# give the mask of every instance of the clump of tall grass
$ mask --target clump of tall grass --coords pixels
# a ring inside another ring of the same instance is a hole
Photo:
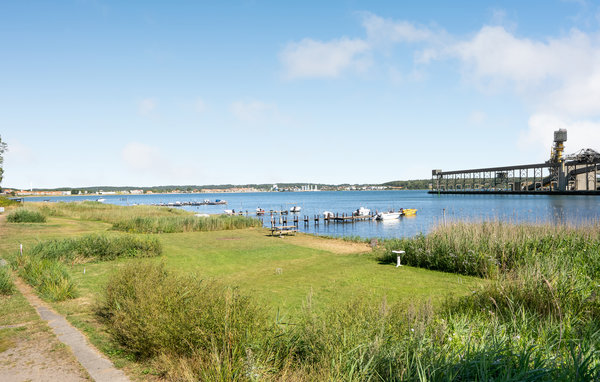
[[[256,339],[262,337],[262,332],[266,330],[266,321],[263,309],[247,297],[241,295],[238,290],[224,287],[214,282],[201,280],[193,276],[184,276],[167,271],[163,264],[129,264],[111,276],[97,312],[106,323],[111,334],[124,348],[140,359],[181,359],[201,379],[237,380],[243,379],[247,371],[246,357],[248,351],[252,351]]]
[[[0,265],[0,295],[10,295],[14,293],[15,287],[12,278],[11,271],[9,267]]]
[[[222,216],[198,217],[192,216],[170,217],[134,217],[121,220],[113,224],[113,229],[133,233],[170,233],[200,231],[210,231],[240,229],[252,227],[258,227],[263,226],[259,220],[242,216],[232,216],[220,215]]]
[[[7,221],[13,223],[42,223],[46,222],[46,217],[41,213],[37,211],[32,210],[28,209],[20,208],[9,213],[7,217]]]
[[[534,264],[541,258],[552,256],[558,266],[573,267],[593,278],[600,278],[600,228],[594,226],[578,228],[548,224],[544,225],[519,225],[496,222],[485,222],[481,223],[456,223],[438,227],[426,235],[419,235],[413,238],[385,240],[383,247],[379,253],[378,259],[383,262],[396,262],[396,256],[392,249],[402,249],[407,253],[402,256],[402,264],[447,272],[493,278],[499,274],[526,264]]]
[[[77,296],[76,285],[70,276],[65,266],[56,260],[44,259],[28,256],[18,256],[17,261],[19,268],[19,275],[29,284],[35,288],[35,289],[42,298],[52,301],[62,301],[73,298]]]
[[[20,203],[4,196],[0,196],[0,207],[5,207],[17,205]]]
[[[162,252],[162,246],[159,240],[155,237],[142,237],[131,235],[118,235],[92,234],[76,238],[60,239],[41,242],[32,247],[28,252],[33,256],[46,259],[53,259],[63,261],[88,261],[92,260],[105,261],[125,257],[150,257],[159,256]]]
[[[120,206],[90,201],[80,202],[36,203],[30,203],[35,208],[49,216],[58,216],[93,221],[101,221],[113,224],[119,221],[139,216],[146,217],[169,216],[190,216],[191,212],[176,208],[169,208],[153,206]]]

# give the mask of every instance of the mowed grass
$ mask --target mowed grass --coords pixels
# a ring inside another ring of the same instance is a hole
[[[267,230],[252,228],[241,230],[163,234],[157,235],[163,246],[163,255],[155,259],[126,259],[102,263],[71,265],[71,272],[80,292],[80,298],[62,303],[67,312],[83,312],[77,305],[79,300],[93,301],[103,289],[109,274],[123,264],[138,261],[163,261],[168,268],[181,272],[194,273],[202,278],[219,280],[226,284],[239,287],[276,310],[290,314],[298,312],[310,297],[313,307],[325,306],[335,301],[345,301],[358,296],[390,300],[413,299],[440,301],[450,295],[465,295],[484,281],[480,279],[408,267],[397,268],[390,264],[381,264],[376,261],[368,246],[334,239],[326,239],[299,234],[295,237],[270,237]],[[100,221],[81,220],[77,217],[50,216],[46,224],[3,225],[0,235],[0,257],[10,258],[18,255],[18,245],[23,242],[25,250],[42,241],[110,231],[111,225]]]
[[[267,236],[265,230],[245,230],[161,235],[164,256],[143,261],[162,261],[170,269],[196,274],[202,278],[219,280],[228,285],[237,286],[271,306],[289,312],[297,312],[309,296],[316,307],[361,296],[379,299],[386,298],[391,301],[416,298],[425,300],[440,301],[449,295],[467,294],[482,280],[410,267],[397,268],[391,264],[381,265],[368,253],[337,253],[326,250],[307,247],[298,243],[309,241],[318,242],[332,239],[290,237],[281,239]],[[124,260],[115,262],[73,266],[73,274],[80,287],[92,293],[99,293],[108,274],[117,266],[131,261]],[[341,248],[347,243],[339,242]]]

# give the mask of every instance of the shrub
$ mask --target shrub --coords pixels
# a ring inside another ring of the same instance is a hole
[[[250,299],[241,295],[238,290],[224,287],[214,282],[203,281],[191,276],[181,276],[167,271],[163,264],[128,264],[111,277],[106,287],[103,299],[98,308],[98,313],[117,342],[137,357],[143,359],[166,355],[186,359],[193,359],[197,373],[212,373],[224,380],[239,379],[246,371],[245,357],[266,329],[264,311]],[[201,379],[212,378],[205,375]]]
[[[0,295],[10,295],[14,293],[15,287],[12,278],[10,268],[7,266],[0,266]]]
[[[20,203],[4,196],[0,196],[0,207],[6,207],[10,206],[17,205]]]
[[[62,264],[55,260],[41,259],[29,256],[23,256],[18,259],[19,266],[19,275],[29,284],[34,287],[41,297],[53,301],[61,301],[72,298],[77,296],[75,283],[71,279],[66,267]]]
[[[37,243],[30,251],[30,255],[47,259],[54,259],[63,261],[86,260],[97,260],[102,261],[111,260],[124,257],[150,257],[159,256],[162,252],[162,246],[159,240],[155,237],[140,237],[132,235],[110,235],[92,234],[81,237],[68,239],[53,240]]]
[[[42,214],[40,212],[27,209],[20,208],[13,211],[7,216],[7,221],[13,223],[42,223],[46,222],[46,217]]]

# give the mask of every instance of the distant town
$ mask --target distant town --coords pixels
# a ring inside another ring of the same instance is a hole
[[[1,192],[6,195],[15,196],[59,196],[82,195],[126,195],[196,193],[240,193],[263,192],[309,192],[332,191],[365,191],[386,190],[429,189],[431,181],[427,180],[394,181],[381,184],[342,184],[338,185],[294,183],[272,184],[232,185],[212,185],[200,186],[196,185],[174,186],[134,187],[102,186],[74,188],[57,188],[53,189],[35,188],[26,189],[14,188],[4,188]]]

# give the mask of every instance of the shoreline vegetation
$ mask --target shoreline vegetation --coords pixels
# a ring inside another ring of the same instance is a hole
[[[144,206],[122,207],[86,201],[82,203],[29,204],[48,219],[47,224],[6,224],[0,256],[6,258],[14,269],[61,312],[107,354],[136,378],[188,381],[196,380],[277,381],[347,380],[352,381],[457,381],[478,380],[513,381],[598,380],[600,373],[600,230],[597,223],[576,227],[547,224],[512,224],[493,221],[477,223],[452,223],[411,239],[383,239],[373,251],[366,243],[303,235],[282,239],[268,237],[266,230],[252,225],[252,221],[171,231],[161,228],[163,219],[184,222],[194,217],[184,211]],[[26,252],[22,257],[5,243],[26,242]],[[401,268],[396,268],[394,249],[405,249]],[[57,299],[39,286],[45,283],[62,292]],[[335,249],[352,246],[359,249],[351,253]]]
[[[145,187],[139,186],[103,186],[81,187],[37,188],[27,190],[9,187],[5,187],[5,191],[12,195],[27,196],[57,196],[80,195],[100,195],[108,193],[125,194],[144,194],[148,193],[155,194],[188,193],[267,192],[279,192],[314,191],[314,186],[318,191],[375,190],[428,190],[431,179],[421,179],[419,180],[394,181],[378,184],[332,184],[312,183],[308,184],[313,188],[308,188],[306,183],[254,184],[235,185],[231,184],[215,185],[174,185]],[[55,195],[42,194],[50,192],[58,194]]]

